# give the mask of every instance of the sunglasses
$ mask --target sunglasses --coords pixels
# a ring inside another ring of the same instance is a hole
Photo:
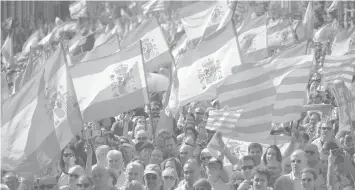
[[[333,129],[329,127],[323,127],[321,129],[324,131],[328,130],[326,131],[331,131]]]
[[[243,167],[241,167],[243,171],[244,169],[244,171],[248,169],[251,170],[255,167],[253,166],[242,166]]]
[[[312,155],[316,153],[313,151],[305,151],[306,154],[309,154]]]
[[[175,177],[173,176],[163,176],[163,179],[166,180],[170,179],[171,180],[175,180]]]
[[[301,160],[291,160],[291,163],[296,163],[300,164],[301,162]]]
[[[202,157],[202,160],[209,160],[213,157],[212,156],[208,156],[206,157]]]
[[[69,178],[73,178],[78,179],[80,176],[77,174],[68,174],[69,176]]]
[[[87,188],[91,185],[89,184],[77,184],[75,185],[79,188]]]
[[[45,185],[41,185],[37,186],[42,190],[47,189],[51,189],[56,185],[54,184],[49,184]]]
[[[63,156],[66,157],[72,157],[74,155],[71,153],[64,153]]]
[[[302,182],[311,182],[313,180],[310,178],[304,178],[300,180],[302,180]]]
[[[157,176],[155,175],[145,175],[144,177],[148,180],[156,180],[157,178]]]

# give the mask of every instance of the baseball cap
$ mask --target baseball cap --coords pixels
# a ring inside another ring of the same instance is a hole
[[[159,165],[155,164],[148,164],[145,169],[144,171],[144,175],[149,174],[154,174],[158,176],[160,176],[160,169]]]

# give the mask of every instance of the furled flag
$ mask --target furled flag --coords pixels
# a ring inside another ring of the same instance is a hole
[[[33,55],[30,54],[32,53],[30,53],[27,65],[26,66],[26,70],[25,68],[24,73],[20,84],[20,88],[24,86],[32,77],[33,72],[34,68]]]
[[[98,59],[112,54],[119,51],[119,43],[116,35],[114,37],[110,39],[104,43],[96,47],[95,47],[89,52],[85,55],[81,61],[82,62]]]
[[[190,102],[197,101],[210,100],[216,97],[216,86],[228,76],[232,74],[231,68],[241,64],[241,59],[233,25],[231,21],[229,24],[220,30],[202,40],[197,48],[187,52],[186,54],[179,59],[177,64],[178,68],[177,74],[179,82],[179,95],[180,107]]]
[[[230,133],[235,132],[239,129],[236,126],[240,117],[242,110],[233,110],[223,109],[221,110],[212,110],[209,112],[209,116],[207,121],[206,128],[207,129],[224,133]]]
[[[332,12],[338,9],[339,5],[339,0],[333,0],[332,4],[331,4],[327,10],[328,13]]]
[[[73,3],[69,6],[70,15],[72,19],[77,19],[81,17],[87,17],[87,4],[86,0],[80,0],[78,1],[77,1]]]
[[[262,65],[254,64],[245,64],[235,67],[233,74],[225,79],[223,83],[218,87],[217,92],[218,98],[222,107],[227,105],[231,109],[244,109],[236,126],[242,131],[238,136],[230,137],[251,142],[262,142],[268,138],[271,130],[271,123],[273,119],[273,110],[282,109],[285,117],[297,112],[292,106],[298,106],[292,104],[293,99],[301,99],[306,97],[303,91],[306,91],[306,84],[302,83],[309,77],[304,74],[298,76],[288,75],[288,73],[293,73],[295,69],[310,67],[313,61],[313,55],[306,55],[304,56],[292,57],[281,59],[275,59]],[[282,87],[278,92],[278,89],[281,85]],[[286,119],[293,119],[293,116]],[[289,86],[292,88],[287,88]]]
[[[80,107],[85,121],[97,120],[113,116],[126,111],[131,110],[149,103],[143,62],[140,42],[138,42],[118,52],[105,57],[89,61],[83,62],[77,65],[71,69],[72,76]]]
[[[338,56],[326,56],[323,66],[323,72],[324,82],[330,82],[336,80],[340,80],[344,81],[345,86],[349,89],[351,89],[354,74],[355,66],[355,55],[353,54],[348,54],[350,55]]]
[[[169,67],[173,59],[172,54],[171,56],[170,50],[165,39],[161,28],[155,18],[153,18],[143,22],[140,26],[131,32],[125,37],[121,43],[121,48],[124,48],[140,40],[142,41],[144,63],[147,71],[151,72],[152,71],[158,71],[162,67]]]
[[[6,39],[2,47],[1,52],[1,61],[4,65],[5,63],[5,67],[8,67],[14,64],[14,60],[13,55],[14,57],[13,48],[13,34],[11,33]]]
[[[155,12],[164,11],[165,10],[164,1],[162,0],[149,0],[149,1],[142,5],[142,9],[144,14],[151,13],[151,12]]]
[[[47,62],[41,71],[21,88],[19,92],[11,97],[3,103],[2,109],[7,111],[2,113],[2,129],[1,139],[2,149],[1,156],[2,168],[8,171],[36,173],[47,166],[54,159],[76,134],[80,132],[83,127],[83,123],[77,101],[75,92],[70,74],[68,70],[63,52],[60,47]]]
[[[15,94],[20,89],[22,80],[24,73],[24,71],[20,71],[22,72],[18,72],[14,78],[12,92],[12,94]]]
[[[201,38],[204,34],[206,29],[211,23],[211,22],[215,23],[215,22],[211,20],[213,15],[215,11],[216,5],[219,3],[214,2],[204,1],[200,1],[187,6],[180,9],[178,13],[186,33],[190,41]],[[218,16],[219,19],[219,15],[215,15]]]
[[[303,25],[305,30],[305,35],[306,35],[308,40],[312,40],[313,36],[314,25],[313,8],[313,3],[311,0],[308,4],[303,21]]]
[[[1,74],[1,103],[3,102],[11,95],[9,89],[8,83],[6,77],[6,75],[3,71]]]

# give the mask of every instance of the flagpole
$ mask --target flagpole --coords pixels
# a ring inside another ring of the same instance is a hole
[[[148,102],[147,107],[148,105],[149,119],[152,130],[152,134],[154,140],[155,138],[155,130],[153,124],[152,113],[150,104],[151,104],[150,96],[149,94],[148,85],[146,77],[146,70],[145,65],[144,58],[142,54],[143,53],[142,42],[140,39],[139,41],[141,53],[142,62],[144,73],[144,78],[146,85],[146,89],[147,93],[146,91],[148,98]]]

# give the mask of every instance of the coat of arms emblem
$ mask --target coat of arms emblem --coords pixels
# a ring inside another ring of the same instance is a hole
[[[142,42],[143,56],[145,61],[148,61],[157,56],[159,53],[155,43],[154,44],[154,39],[146,38],[142,40]]]
[[[213,13],[212,12],[211,22],[212,24],[220,22],[224,15],[225,15],[225,11],[224,13],[223,8],[224,8],[223,5],[220,4],[216,6]]]
[[[47,85],[45,89],[45,92],[44,97],[47,101],[46,105],[45,103],[45,107],[47,110],[47,114],[51,120],[53,120],[55,125],[59,124],[59,122],[65,118],[68,113],[69,113],[78,106],[78,104],[74,97],[70,94],[64,90],[63,86],[59,85],[59,89],[57,89],[51,86]]]
[[[111,86],[112,92],[113,90],[113,95],[114,97],[118,97],[130,92],[131,92],[137,89],[136,85],[135,84],[136,81],[135,80],[132,70],[129,70],[128,65],[124,64],[120,64],[117,68],[115,68],[113,73],[110,76],[111,82],[112,80]]]
[[[280,44],[282,45],[286,45],[288,41],[288,37],[290,33],[288,32],[290,31],[285,31],[281,33],[280,36]]]
[[[214,61],[216,60],[213,58],[209,58],[206,62],[202,63],[201,68],[198,69],[198,77],[202,85],[202,89],[205,89],[207,86],[208,85],[222,78],[222,73],[221,69],[220,62],[219,60]]]

